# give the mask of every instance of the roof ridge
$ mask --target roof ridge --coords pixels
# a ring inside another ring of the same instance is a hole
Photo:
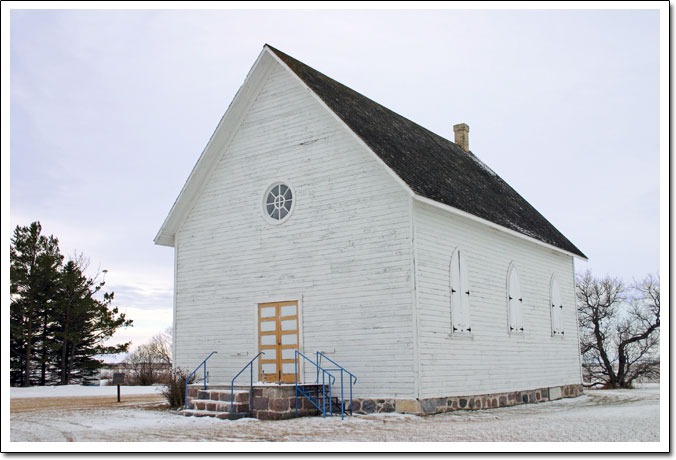
[[[404,119],[421,129],[426,131],[433,136],[435,136],[448,143],[460,153],[476,156],[473,152],[464,150],[456,143],[408,118],[396,112],[371,98],[336,80],[310,66],[295,58],[267,44],[264,45],[280,56],[293,61],[323,76],[328,79],[332,80],[336,84],[353,93],[378,105],[383,109],[389,112],[393,115]]]

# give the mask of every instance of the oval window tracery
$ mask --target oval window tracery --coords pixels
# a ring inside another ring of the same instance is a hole
[[[270,218],[276,221],[280,221],[285,219],[291,211],[293,204],[294,197],[291,188],[285,184],[280,183],[272,186],[267,193],[265,201],[265,210]]]

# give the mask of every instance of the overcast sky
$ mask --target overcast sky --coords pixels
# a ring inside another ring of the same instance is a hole
[[[58,236],[63,254],[85,253],[94,268],[107,269],[107,288],[115,292],[116,303],[136,324],[116,335],[116,341],[133,340],[136,346],[172,324],[173,249],[154,245],[153,239],[208,140],[266,42],[425,127],[452,140],[452,124],[464,122],[470,125],[470,149],[511,185],[590,258],[589,262],[575,261],[578,272],[590,268],[597,275],[611,274],[629,280],[659,271],[659,15],[657,10],[477,11],[171,11],[13,10],[11,14],[11,69],[10,220],[12,228],[40,219],[45,233]]]

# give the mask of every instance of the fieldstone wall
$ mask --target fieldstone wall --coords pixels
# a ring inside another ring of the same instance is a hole
[[[558,387],[544,388],[531,390],[492,394],[435,398],[430,398],[419,400],[381,399],[353,399],[353,412],[360,414],[394,412],[422,415],[428,415],[459,410],[472,410],[512,406],[519,404],[527,404],[553,400],[565,397],[576,397],[583,393],[582,385],[575,384]]]
[[[407,400],[387,398],[375,399],[354,399],[352,403],[353,413],[360,414],[397,412],[418,415],[429,415],[460,410],[472,410],[503,407],[549,401],[562,398],[577,397],[583,393],[583,387],[577,384],[505,393],[450,397]],[[253,387],[253,417],[263,420],[282,420],[296,417],[296,404],[295,389],[293,385]],[[191,399],[211,399],[228,402],[230,397],[229,390],[216,391],[216,390],[205,391],[197,387],[189,387],[188,392],[189,407],[192,407]],[[306,398],[298,396],[299,405],[298,416],[312,416],[321,413]],[[242,410],[248,410],[248,394],[241,394],[236,397],[236,403],[242,404]],[[218,410],[216,402],[210,402],[204,409],[213,411]],[[345,411],[349,411],[349,401],[346,401]],[[229,418],[226,413],[223,418]]]
[[[261,386],[253,388],[253,417],[263,420],[280,420],[296,417],[296,408],[295,387],[291,385],[283,385],[279,386]],[[194,409],[213,412],[213,414],[206,413],[186,413],[185,415],[205,416],[210,415],[218,418],[229,419],[241,418],[249,415],[233,415],[229,413],[229,404],[231,396],[230,390],[225,388],[210,387],[204,391],[201,386],[189,386],[187,396],[189,409]],[[235,412],[244,413],[249,413],[249,387],[235,387]],[[318,410],[305,397],[298,397],[299,407],[298,416],[307,416],[320,414]],[[226,403],[227,408],[221,403]]]
[[[295,390],[294,386],[281,386],[275,387],[272,386],[268,387],[254,387],[253,392],[254,399],[253,412],[253,417],[263,420],[280,420],[296,417],[296,403]],[[306,398],[298,396],[298,401],[299,405],[298,412],[298,416],[307,416],[319,414],[319,411]]]

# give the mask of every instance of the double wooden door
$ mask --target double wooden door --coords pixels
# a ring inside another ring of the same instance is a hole
[[[266,382],[291,383],[295,382],[295,352],[298,348],[299,338],[299,324],[298,305],[297,301],[288,301],[284,302],[264,303],[258,305],[258,325],[259,351],[264,352],[259,361],[259,376],[261,381]]]

